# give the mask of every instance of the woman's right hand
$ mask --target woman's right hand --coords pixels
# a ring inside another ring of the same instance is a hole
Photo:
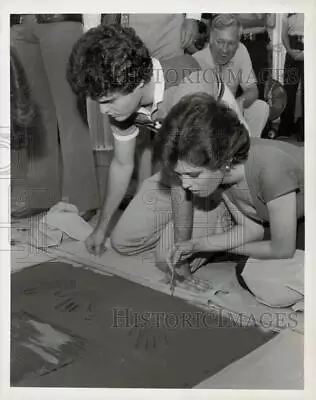
[[[105,246],[106,238],[104,229],[98,228],[98,227],[94,229],[94,230],[88,237],[85,242],[85,245],[87,249],[90,253],[94,255],[99,256],[106,251],[106,244]]]

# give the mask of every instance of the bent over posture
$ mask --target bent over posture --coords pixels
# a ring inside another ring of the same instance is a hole
[[[247,131],[234,112],[205,93],[196,93],[184,97],[173,107],[166,118],[157,136],[155,150],[158,158],[162,163],[164,174],[180,184],[186,195],[178,199],[178,203],[184,203],[194,208],[194,219],[182,215],[182,220],[190,224],[192,234],[189,240],[175,241],[173,220],[169,212],[168,189],[162,174],[149,179],[123,215],[112,237],[113,246],[123,254],[132,254],[155,247],[157,266],[168,274],[170,270],[170,265],[180,269],[178,274],[182,275],[182,266],[186,261],[192,267],[193,261],[203,254],[211,255],[215,252],[227,251],[258,259],[284,259],[293,257],[296,249],[297,220],[304,216],[304,150],[289,143],[255,138],[250,138]],[[218,213],[218,209],[209,205],[218,197],[222,197],[233,219],[234,224],[223,222],[223,214]],[[270,227],[270,237],[264,240],[264,226]]]
[[[119,25],[108,25],[91,29],[82,36],[74,47],[68,63],[68,79],[74,91],[99,102],[101,112],[110,115],[114,139],[114,153],[109,170],[108,185],[98,224],[86,242],[87,249],[94,254],[101,254],[105,249],[104,244],[109,233],[108,229],[111,218],[125,195],[133,172],[136,141],[140,126],[146,121],[145,125],[154,129],[155,123],[159,125],[173,105],[186,94],[200,91],[205,92],[217,99],[221,99],[238,113],[239,109],[235,100],[228,88],[214,75],[214,80],[203,80],[199,74],[200,70],[198,62],[191,55],[186,55],[163,61],[150,57],[148,50],[132,28],[124,28]],[[183,211],[186,206],[183,202],[180,206],[174,207],[176,224],[182,239],[189,239],[188,230],[184,228],[181,218],[183,214],[187,215],[187,211]],[[183,188],[178,185],[172,185],[172,192],[173,202],[182,196]]]

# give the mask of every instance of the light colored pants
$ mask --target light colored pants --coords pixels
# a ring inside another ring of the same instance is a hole
[[[96,102],[88,98],[87,101],[87,116],[89,128],[91,136],[92,145],[94,150],[113,150],[113,136],[109,121],[108,115],[101,113],[100,109],[100,105]],[[101,22],[101,14],[83,14],[83,31],[86,32],[92,28],[97,27]]]
[[[249,258],[242,273],[242,277],[259,302],[272,307],[287,307],[304,300],[304,264],[305,252],[301,250],[296,250],[294,257],[290,259],[266,260],[258,260]]]
[[[133,255],[141,253],[148,250],[154,249],[161,254],[167,252],[173,244],[173,231],[172,216],[171,195],[170,186],[167,179],[163,178],[160,171],[151,177],[145,180],[138,193],[133,199],[118,222],[112,234],[111,240],[113,248],[122,255]],[[197,199],[194,203],[194,219],[192,237],[210,236],[220,232],[226,231],[231,228],[231,217],[226,207],[217,194],[213,194],[212,199]]]
[[[77,100],[66,78],[66,70],[69,57],[73,46],[83,33],[82,24],[78,22],[38,23],[24,23],[20,25],[14,25],[11,29],[11,45],[16,49],[27,76],[32,91],[32,95],[38,106],[43,123],[42,136],[44,143],[41,154],[41,160],[31,160],[27,182],[31,198],[29,207],[34,208],[41,207],[46,208],[60,200],[58,129],[59,133],[63,168],[62,173],[62,196],[83,211],[99,207],[98,191],[91,140],[88,129],[81,117],[77,105]]]
[[[246,121],[249,128],[250,136],[260,138],[263,130],[267,122],[269,115],[269,106],[265,101],[261,100],[255,100],[250,107],[244,109],[244,117]]]

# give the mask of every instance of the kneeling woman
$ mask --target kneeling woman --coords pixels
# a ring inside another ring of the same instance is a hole
[[[199,197],[207,197],[220,188],[224,200],[235,222],[230,231],[210,236],[195,238],[189,241],[176,244],[170,252],[168,262],[175,266],[198,253],[226,251],[256,259],[288,259],[294,256],[296,249],[297,221],[304,216],[304,148],[285,142],[264,139],[250,138],[245,128],[239,121],[236,115],[224,105],[217,102],[209,95],[198,93],[186,97],[173,107],[166,119],[157,137],[156,152],[164,166],[178,176],[184,188]],[[265,226],[269,227],[270,239],[264,240]]]

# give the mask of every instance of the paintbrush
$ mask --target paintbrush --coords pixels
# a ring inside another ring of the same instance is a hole
[[[174,294],[175,287],[176,285],[176,280],[175,267],[176,266],[171,264],[170,260],[168,260],[168,266],[171,271],[170,289],[171,295],[172,297]]]

